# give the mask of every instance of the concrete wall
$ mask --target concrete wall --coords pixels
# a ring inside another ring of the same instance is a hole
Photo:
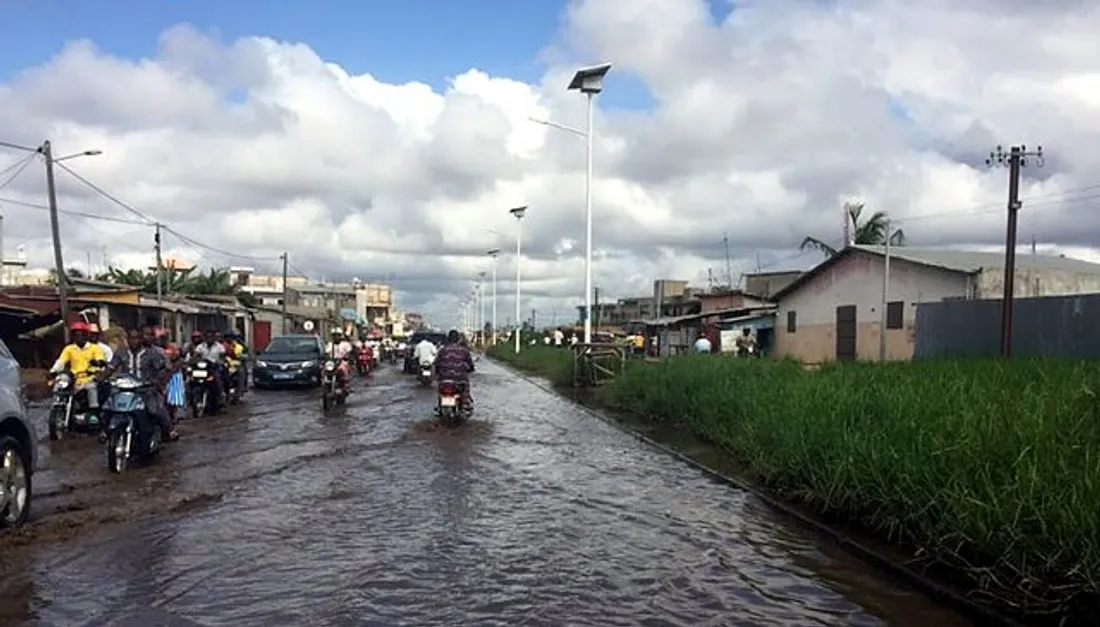
[[[747,296],[741,292],[725,292],[727,293],[705,294],[698,295],[701,305],[700,313],[709,313],[722,310],[737,309],[762,306],[766,304],[763,300]]]
[[[856,252],[837,262],[782,299],[778,304],[775,326],[776,355],[793,357],[807,363],[819,363],[836,359],[836,310],[838,306],[855,305],[857,318],[856,354],[858,359],[878,359],[880,339],[879,332],[883,274],[882,257]],[[965,274],[931,268],[894,259],[891,263],[889,301],[904,301],[903,328],[887,331],[887,359],[910,359],[913,354],[916,307],[918,303],[966,297],[973,281]],[[795,333],[787,333],[788,314],[791,310],[796,313],[797,327]]]
[[[1022,267],[1017,270],[1014,279],[1014,297],[1065,296],[1083,294],[1100,293],[1100,274],[1080,274],[1054,270]],[[987,268],[982,270],[977,280],[978,298],[987,299],[1001,299],[1003,295],[1003,268]]]

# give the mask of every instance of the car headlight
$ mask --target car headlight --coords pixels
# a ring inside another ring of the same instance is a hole
[[[300,364],[302,368],[309,368],[317,366],[315,361],[304,361]]]
[[[261,368],[265,368],[268,366],[267,362],[261,360],[257,360],[255,366]]]

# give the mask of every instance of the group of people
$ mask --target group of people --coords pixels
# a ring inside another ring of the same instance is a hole
[[[230,386],[229,373],[235,370],[240,390],[247,388],[247,348],[237,333],[231,330],[223,332],[212,329],[194,332],[190,341],[181,346],[173,342],[165,329],[149,325],[127,331],[125,343],[115,346],[103,341],[99,326],[77,321],[70,326],[70,343],[64,347],[50,371],[53,375],[66,370],[72,373],[75,387],[85,393],[89,412],[98,412],[102,400],[99,393],[101,383],[121,374],[128,374],[151,384],[145,403],[160,422],[165,440],[176,440],[179,436],[176,426],[181,410],[187,403],[184,374],[186,366],[202,358],[215,364],[218,369],[218,393]]]

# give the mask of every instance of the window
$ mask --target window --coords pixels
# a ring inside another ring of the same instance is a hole
[[[797,328],[797,316],[795,311],[788,311],[787,314],[787,333],[795,333]]]
[[[886,329],[902,329],[904,325],[904,301],[895,301],[887,303],[886,320]]]

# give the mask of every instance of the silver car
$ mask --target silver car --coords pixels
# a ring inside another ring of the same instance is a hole
[[[27,416],[26,406],[24,402],[20,366],[4,343],[0,340],[0,527],[18,526],[25,522],[29,516],[32,488],[32,477],[37,461],[37,439],[35,431]]]

